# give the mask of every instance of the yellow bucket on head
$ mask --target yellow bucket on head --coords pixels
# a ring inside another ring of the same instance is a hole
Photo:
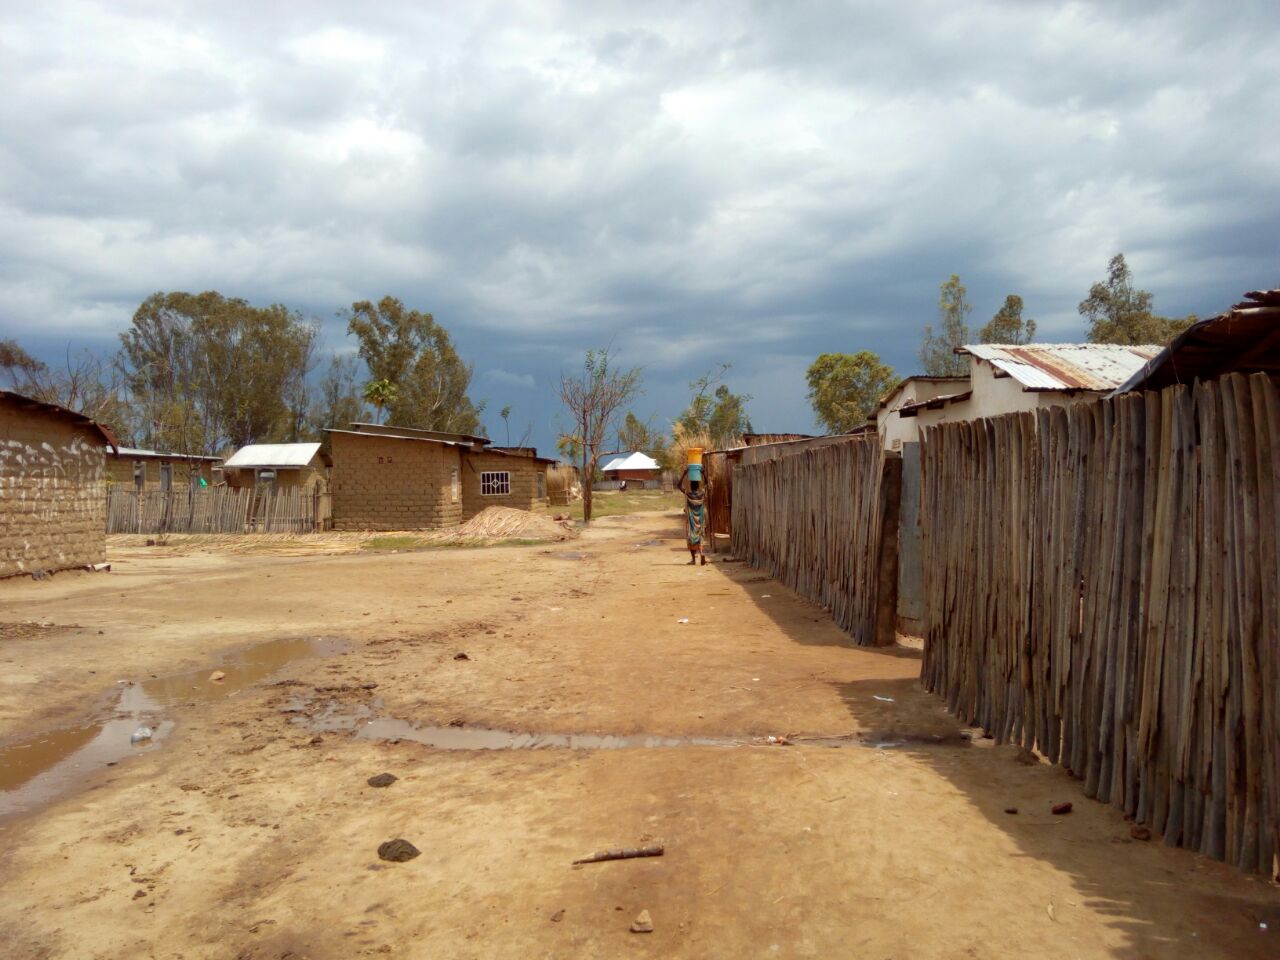
[[[687,449],[687,461],[689,465],[702,465],[703,448],[691,447]]]

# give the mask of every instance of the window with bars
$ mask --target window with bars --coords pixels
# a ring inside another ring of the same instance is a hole
[[[505,496],[510,495],[511,489],[509,471],[481,472],[481,496]]]
[[[459,471],[456,467],[451,470],[451,480],[450,484],[451,494],[451,502],[459,502],[460,492]]]

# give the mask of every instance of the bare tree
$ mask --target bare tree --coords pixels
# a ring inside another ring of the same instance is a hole
[[[601,448],[607,437],[614,432],[616,420],[622,408],[641,393],[641,371],[637,368],[619,371],[611,366],[608,348],[587,351],[582,372],[574,375],[562,375],[559,397],[573,418],[574,432],[564,437],[581,455],[584,522],[590,522],[592,514],[592,483]]]
[[[111,428],[118,438],[128,439],[132,433],[131,412],[124,398],[124,387],[119,371],[110,359],[84,348],[74,353],[69,345],[66,349],[64,363],[59,366],[50,366],[30,355],[13,340],[0,340],[0,386],[7,382],[14,391],[38,400],[59,405],[83,414]]]

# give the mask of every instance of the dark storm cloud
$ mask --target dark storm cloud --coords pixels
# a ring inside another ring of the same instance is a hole
[[[259,302],[283,302],[321,319],[328,345],[349,347],[338,311],[353,300],[391,293],[436,315],[476,367],[476,392],[547,446],[555,430],[554,382],[591,346],[612,344],[626,362],[644,366],[648,393],[641,410],[671,418],[687,399],[686,382],[728,359],[758,428],[807,429],[803,370],[818,351],[876,349],[903,374],[912,371],[921,325],[934,319],[938,284],[955,272],[969,285],[975,330],[1010,292],[1022,293],[1046,340],[1081,336],[1076,304],[1119,249],[1165,313],[1211,312],[1254,286],[1280,283],[1280,152],[1269,135],[1280,119],[1280,16],[1273,4],[976,2],[726,3],[365,4],[245,4],[60,3],[8,5],[0,18],[0,330],[54,356],[70,342],[108,345],[144,296],[158,289],[215,289]]]

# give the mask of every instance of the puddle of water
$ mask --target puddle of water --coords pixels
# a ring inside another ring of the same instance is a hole
[[[376,718],[367,720],[358,726],[356,738],[387,741],[407,740],[440,749],[465,751],[558,749],[589,750],[644,749],[689,747],[738,747],[756,745],[772,745],[769,738],[753,737],[731,738],[699,737],[676,737],[641,734],[634,735],[529,733],[485,728],[446,726],[415,726],[407,721],[394,718]],[[892,749],[907,746],[969,746],[969,741],[959,734],[952,736],[905,733],[872,733],[826,737],[806,737],[787,741],[788,745],[842,748]],[[336,729],[331,720],[326,729]]]
[[[742,746],[751,741],[698,737],[669,737],[648,735],[570,734],[543,734],[468,727],[417,727],[406,721],[392,718],[380,718],[369,721],[359,728],[356,736],[360,739],[389,740],[407,740],[446,750],[523,750],[546,749],[602,750],[699,746],[704,747]]]
[[[171,707],[225,699],[275,673],[286,664],[303,657],[333,655],[346,645],[331,638],[306,639],[290,638],[261,643],[226,655],[219,663],[193,671],[122,685],[107,714],[80,726],[61,729],[0,747],[0,818],[27,812],[66,792],[81,777],[132,756],[155,748],[174,729],[174,722],[164,716]],[[151,740],[131,744],[132,733],[143,725],[153,728]],[[226,675],[220,682],[208,679],[215,668]]]
[[[586,553],[578,552],[560,552],[551,555],[553,558],[563,560],[578,561],[586,560],[590,555]]]
[[[849,736],[829,737],[804,737],[797,739],[796,743],[807,746],[832,747],[842,747],[855,746],[876,749],[893,749],[924,746],[966,747],[971,746],[971,736],[965,731],[945,734],[922,733],[909,731],[873,731]]]

